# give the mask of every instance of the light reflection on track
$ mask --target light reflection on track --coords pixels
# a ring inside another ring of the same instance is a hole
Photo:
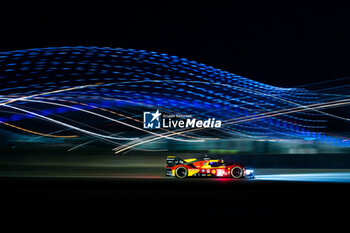
[[[343,183],[350,183],[350,172],[333,172],[331,173],[312,173],[290,174],[281,174],[261,175],[257,175],[255,179],[258,180],[281,181],[291,181],[312,182],[322,182]]]
[[[254,178],[256,179],[243,179],[239,181],[282,181],[305,182],[317,182],[340,183],[350,183],[350,173],[306,173],[304,174],[283,174],[263,175],[259,175]],[[80,179],[157,179],[180,180],[173,177],[169,177],[152,175],[92,175],[46,175],[1,175],[2,178],[8,177],[27,178],[57,178]],[[236,180],[229,178],[206,178],[196,179],[191,178],[187,179],[184,179],[184,181],[212,182],[234,182],[240,180]]]
[[[128,160],[118,160],[118,163],[104,164],[98,164],[95,160],[88,162],[79,164],[70,162],[52,165],[48,161],[36,164],[20,164],[16,166],[9,164],[0,169],[0,178],[42,178],[75,179],[92,179],[127,180],[136,179],[145,180],[149,179],[156,180],[162,180],[166,182],[178,181],[179,182],[194,182],[213,183],[218,182],[233,183],[258,183],[266,181],[272,182],[275,181],[281,182],[285,181],[300,182],[317,182],[340,183],[350,183],[350,169],[263,169],[259,168],[255,169],[255,179],[241,179],[237,180],[229,177],[225,178],[220,178],[190,177],[182,180],[174,177],[166,177],[164,173],[164,167],[161,167],[158,160],[153,160],[148,163],[141,164],[139,160]]]

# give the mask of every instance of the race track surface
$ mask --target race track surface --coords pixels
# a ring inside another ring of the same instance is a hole
[[[255,169],[256,179],[206,178],[193,178],[179,179],[164,176],[164,166],[160,160],[142,163],[128,159],[118,161],[118,163],[102,162],[77,163],[65,162],[58,163],[56,158],[55,163],[43,162],[31,163],[27,161],[22,163],[7,161],[1,163],[0,176],[1,191],[0,196],[0,203],[1,209],[7,217],[22,215],[28,218],[59,218],[63,216],[69,219],[107,216],[114,219],[121,217],[134,220],[147,218],[158,219],[199,219],[220,219],[224,218],[238,221],[244,221],[253,219],[255,223],[268,221],[281,222],[296,222],[300,223],[319,222],[331,219],[341,219],[345,217],[344,213],[350,206],[348,199],[350,195],[350,170],[344,169],[277,169],[261,168]]]
[[[0,197],[2,210],[9,214],[14,215],[19,212],[27,216],[47,216],[45,214],[71,216],[121,216],[125,218],[144,218],[145,216],[155,218],[182,218],[194,216],[216,218],[231,217],[237,220],[247,219],[283,221],[288,221],[294,219],[318,222],[330,217],[343,217],[342,211],[350,207],[348,200],[350,195],[349,172],[339,171],[290,171],[281,171],[261,170],[262,174],[251,180],[223,178],[197,178],[179,179],[152,174],[147,175],[105,172],[90,171],[90,173],[75,170],[72,174],[63,175],[56,171],[44,176],[34,175],[25,175],[10,176],[2,174],[0,180],[2,187]]]

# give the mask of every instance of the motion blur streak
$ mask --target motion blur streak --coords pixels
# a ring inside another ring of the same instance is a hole
[[[264,140],[281,140],[298,139],[342,147],[350,147],[350,141],[336,135],[329,136],[325,131],[327,127],[327,117],[335,116],[323,113],[316,109],[345,106],[347,101],[331,104],[322,96],[302,88],[281,88],[262,83],[194,61],[166,54],[141,50],[117,48],[108,48],[76,46],[76,47],[52,47],[0,52],[0,66],[5,68],[0,70],[0,89],[1,97],[19,96],[19,98],[3,101],[0,106],[7,106],[16,101],[17,110],[13,113],[6,110],[0,113],[0,121],[9,123],[21,121],[18,125],[28,128],[25,124],[32,124],[30,128],[36,126],[37,131],[46,130],[50,132],[68,128],[101,139],[120,140],[114,137],[88,132],[77,126],[55,121],[50,115],[63,115],[67,118],[100,129],[105,129],[112,134],[121,132],[129,137],[121,140],[143,139],[150,134],[165,139],[174,139],[171,134],[160,134],[156,131],[142,131],[142,113],[159,109],[162,114],[170,114],[179,113],[192,116],[201,120],[212,118],[223,120],[223,127],[216,130],[197,130],[177,131],[174,135],[177,141],[186,141],[178,138],[184,133],[194,138],[217,138],[230,140],[238,137],[242,138]],[[41,95],[51,98],[79,102],[69,107],[62,105],[48,109],[44,103],[29,101]],[[115,111],[126,116],[125,124],[113,120]],[[81,114],[97,108],[109,109],[102,114]],[[51,122],[45,129],[35,118],[44,119]],[[3,135],[12,133],[8,129],[0,130]],[[17,140],[24,135],[13,135],[12,140]],[[115,151],[134,147],[129,144]],[[36,109],[32,113],[23,109]],[[142,142],[134,141],[135,145],[141,145]],[[60,142],[60,138],[51,142]],[[71,139],[73,143],[81,141]],[[9,139],[6,143],[11,143]]]
[[[322,182],[343,183],[350,183],[350,172],[336,172],[332,173],[315,173],[293,174],[284,174],[262,175],[257,175],[256,178],[258,180],[262,180],[283,181],[290,181],[311,182]]]
[[[61,125],[65,127],[73,129],[81,132],[92,136],[104,138],[118,140],[134,140],[138,138],[120,138],[109,136],[99,134],[88,131],[71,125],[55,120],[51,118],[46,117],[36,113],[19,108],[13,106],[7,105],[3,105],[6,107],[14,109],[27,113],[31,114],[48,121]]]
[[[299,112],[303,111],[321,109],[328,108],[337,106],[348,105],[350,102],[347,100],[346,102],[330,104],[326,103],[322,104],[316,104],[319,105],[315,107],[303,106],[298,109],[299,108],[292,108],[293,110],[292,111],[288,111],[288,109],[281,110],[284,112],[278,113],[271,112],[267,114],[264,113],[260,114],[261,116],[255,115],[257,116],[250,117],[246,117],[249,119],[244,119],[236,121],[229,121],[225,124],[236,124],[241,122],[252,121],[274,116],[282,115],[295,112]],[[124,145],[124,148],[119,150],[122,146],[119,147],[114,149],[116,154],[136,146],[156,140],[160,139],[162,138],[152,138],[154,139],[146,140],[142,141],[130,146],[128,146]],[[203,130],[202,128],[194,128],[196,129],[183,130],[183,132],[188,132],[192,131]],[[346,118],[341,118],[348,121],[350,119]],[[332,116],[340,118],[340,117],[333,115]],[[173,135],[175,134],[171,134],[169,135]],[[340,101],[335,101],[338,102]],[[277,112],[279,111],[274,111]]]
[[[100,83],[92,84],[79,86],[75,87],[73,87],[62,89],[46,92],[38,94],[31,95],[9,100],[5,102],[0,103],[0,107],[1,106],[12,103],[16,101],[22,101],[31,98],[46,95],[58,93],[73,90],[80,89],[93,86],[104,84],[102,82]]]
[[[3,122],[0,122],[0,124],[2,124],[6,125],[10,127],[16,128],[16,129],[24,131],[30,133],[38,135],[47,137],[62,138],[71,138],[78,137],[78,135],[62,135],[48,134],[42,133],[35,131],[29,130],[18,126]]]
[[[104,118],[111,121],[133,128],[137,130],[143,131],[160,137],[174,140],[185,141],[194,142],[201,141],[205,141],[203,140],[188,140],[175,138],[171,138],[166,136],[164,136],[161,134],[154,133],[135,126],[130,124],[125,123],[121,121],[109,117],[103,116],[105,115],[98,114],[94,112],[71,106],[63,104],[56,103],[52,102],[35,100],[26,100],[28,101],[42,103],[53,105],[61,106],[67,108],[73,109],[79,111],[85,112],[99,117]],[[118,140],[134,140],[134,138],[121,138]],[[113,138],[111,139],[115,139],[117,138]]]
[[[283,112],[278,111],[274,112],[270,112],[270,113],[265,115],[264,113],[261,114],[262,116],[255,117],[247,119],[240,120],[227,123],[228,124],[235,124],[248,121],[256,120],[268,117],[277,116],[292,113],[304,111],[321,109],[335,107],[347,105],[350,103],[349,100],[342,100],[342,102],[340,103],[338,103],[340,101],[335,101],[336,103],[334,103],[334,101],[326,103],[322,104],[318,104],[316,105],[318,106],[314,107],[303,106],[299,108],[292,108],[292,110],[288,109],[280,110]],[[341,117],[331,114],[326,113],[319,111],[317,111],[327,115],[344,120],[349,121],[350,119],[348,118]]]

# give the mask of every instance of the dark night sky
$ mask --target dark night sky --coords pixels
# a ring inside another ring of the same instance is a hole
[[[0,8],[1,29],[0,46],[1,51],[39,47],[58,46],[90,45],[142,49],[166,53],[194,60],[259,81],[274,85],[286,87],[306,84],[312,82],[350,76],[350,35],[349,30],[350,10],[347,6],[311,5],[292,3],[268,4],[263,1],[258,2],[242,1],[232,4],[220,5],[213,1],[209,3],[199,2],[195,4],[180,4],[175,1],[155,4],[148,1],[122,1],[125,3],[97,1],[85,1],[79,4],[61,1],[48,1],[44,5],[30,2],[23,5],[19,4]]]

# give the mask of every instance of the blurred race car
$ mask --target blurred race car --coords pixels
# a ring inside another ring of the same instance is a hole
[[[195,177],[231,177],[236,179],[243,178],[254,178],[254,170],[246,168],[238,164],[234,163],[226,163],[221,159],[213,159],[206,157],[186,159],[184,160],[175,156],[168,156],[166,162],[166,176],[174,176],[178,178]]]

